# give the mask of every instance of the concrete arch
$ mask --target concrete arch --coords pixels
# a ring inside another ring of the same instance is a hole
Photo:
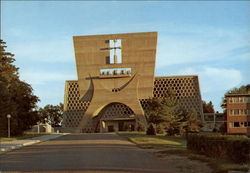
[[[102,109],[100,109],[95,112],[96,116],[93,116],[92,119],[92,124],[94,128],[94,132],[107,132],[109,131],[107,128],[108,125],[112,125],[114,127],[114,131],[133,130],[135,130],[136,122],[136,117],[134,112],[130,107],[123,103],[119,102],[111,102],[102,107]],[[132,128],[128,129],[128,122],[131,127]],[[118,125],[118,124],[120,124],[119,128]],[[124,125],[125,123],[125,127]]]
[[[102,105],[104,106],[100,106],[100,108],[95,111],[93,115],[93,119],[96,115],[97,117],[99,113],[109,106],[115,104],[120,104],[124,105],[130,109],[134,112],[132,108],[131,108],[125,103],[120,102],[116,101],[118,102],[115,101],[113,102],[112,102]]]
[[[84,132],[85,131],[92,132],[94,131],[92,124],[92,118],[98,115],[99,112],[106,106],[111,103],[117,102],[120,103],[124,104],[130,108],[135,113],[136,117],[135,116],[136,121],[146,125],[146,121],[144,116],[144,112],[141,106],[140,102],[138,98],[138,87],[137,89],[139,75],[135,74],[133,79],[124,89],[119,92],[113,93],[115,92],[107,91],[105,88],[104,89],[100,80],[93,80],[94,88],[99,88],[94,90],[93,96],[90,104],[87,110],[83,116],[81,121],[79,124],[78,129],[79,129]],[[86,129],[88,130],[83,130]]]

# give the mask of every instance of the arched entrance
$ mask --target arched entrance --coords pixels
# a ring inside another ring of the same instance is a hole
[[[100,111],[98,115],[93,118],[93,127],[95,127],[95,132],[105,132],[124,131],[134,131],[135,127],[135,115],[132,109],[131,109],[127,106],[125,104],[114,102],[116,103],[111,103],[106,106]]]

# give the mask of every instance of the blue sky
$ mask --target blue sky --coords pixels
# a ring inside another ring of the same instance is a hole
[[[134,2],[128,1],[98,1],[94,2],[84,1],[23,1],[19,2],[15,1],[1,1],[1,38],[7,42],[7,50],[15,54],[16,64],[20,69],[20,77],[24,80],[32,85],[34,92],[41,100],[38,106],[43,106],[47,104],[56,104],[63,102],[64,94],[64,86],[65,80],[73,80],[77,79],[76,69],[72,36],[79,35],[87,35],[121,33],[158,31],[158,41],[156,71],[156,75],[160,76],[183,75],[191,75],[195,74],[199,75],[201,89],[202,99],[206,101],[211,101],[214,103],[216,110],[220,111],[220,105],[221,99],[226,91],[234,87],[238,87],[242,85],[250,83],[250,1],[230,1],[226,2],[220,1],[139,1]]]

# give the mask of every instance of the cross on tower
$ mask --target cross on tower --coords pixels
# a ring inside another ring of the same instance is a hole
[[[109,46],[108,48],[103,48],[100,50],[109,50],[110,52],[109,60],[111,63],[112,57],[113,59],[114,64],[121,63],[122,59],[121,54],[121,39],[116,39],[112,40],[108,40]]]
[[[117,39],[113,39],[115,40],[112,40],[114,44],[114,47],[110,47],[110,50],[112,50],[113,48],[114,52],[114,64],[117,64],[118,62],[118,58],[116,52],[117,49],[121,49],[121,46],[117,45],[119,46],[116,46],[118,40]],[[110,41],[111,41],[111,40],[110,39]]]

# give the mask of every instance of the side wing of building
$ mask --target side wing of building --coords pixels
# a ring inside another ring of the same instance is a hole
[[[90,101],[81,101],[80,98],[79,87],[78,82],[77,80],[74,80],[70,81],[66,81],[65,86],[64,105],[63,128],[72,128],[72,129],[76,128],[81,120],[83,115],[87,109],[89,105]]]
[[[186,110],[193,110],[193,109],[197,112],[203,122],[204,120],[202,102],[200,91],[199,80],[197,75],[192,75],[188,76],[173,76],[155,77],[154,85],[154,89],[153,93],[154,97],[164,97],[164,93],[169,89],[174,90],[179,101],[180,107]]]
[[[201,118],[204,121],[202,106],[202,101],[200,92],[199,81],[198,76],[170,76],[168,77],[164,77],[155,77],[154,83],[153,96],[156,97],[164,97],[167,90],[170,89],[174,90],[179,101],[181,108],[188,110],[195,110]],[[78,81],[66,81],[65,88],[64,109],[64,113],[63,128],[76,128],[79,124],[83,115],[87,109],[89,105],[90,101],[80,101],[80,97]],[[144,110],[146,106],[148,97],[144,99],[140,99],[141,105]]]

